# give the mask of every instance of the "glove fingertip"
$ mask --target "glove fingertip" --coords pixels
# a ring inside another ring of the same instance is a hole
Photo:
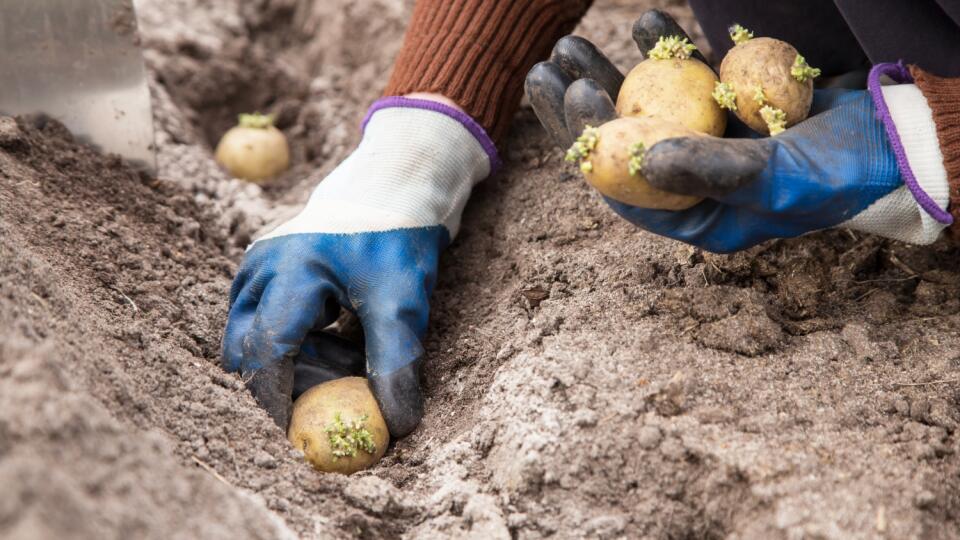
[[[590,41],[580,36],[568,35],[557,41],[552,52],[550,60],[568,73],[572,79],[588,78],[597,82],[611,96],[617,96],[625,77],[614,64]]]
[[[552,62],[546,61],[537,64],[529,71],[525,81],[525,93],[538,118],[548,133],[561,148],[565,148],[572,144],[573,139],[567,128],[564,117],[564,95],[572,80],[566,72]]]
[[[739,139],[723,139],[712,137],[680,137],[658,141],[644,156],[643,173],[648,182],[654,187],[675,193],[718,199],[756,180],[766,167],[769,156],[765,143],[759,140]]]
[[[579,79],[569,86],[565,95],[564,104],[566,123],[570,131],[574,136],[578,136],[587,125],[599,126],[617,117],[615,106],[611,97],[601,85],[590,79]]]
[[[411,433],[420,422],[424,414],[424,399],[419,381],[421,361],[419,359],[405,366],[386,374],[369,374],[368,379],[392,437],[401,438]]]
[[[253,316],[251,312],[239,309],[235,306],[230,311],[229,317],[223,335],[221,347],[221,365],[226,372],[235,372],[240,370],[243,362],[243,344],[245,337],[249,331]]]
[[[644,58],[660,36],[659,31],[663,26],[659,19],[664,15],[660,10],[652,9],[643,13],[634,23],[632,29],[632,37]]]
[[[292,359],[286,358],[279,362],[242,375],[247,379],[247,386],[256,400],[281,429],[286,430],[288,426],[292,410],[292,395],[294,384],[294,364]]]
[[[640,16],[635,22],[632,29],[632,35],[635,42],[642,55],[646,57],[649,51],[656,45],[658,40],[662,37],[676,36],[687,39],[692,42],[686,32],[676,21],[673,17],[664,11],[657,9],[651,9]],[[707,60],[699,50],[693,51],[693,57],[708,65]]]

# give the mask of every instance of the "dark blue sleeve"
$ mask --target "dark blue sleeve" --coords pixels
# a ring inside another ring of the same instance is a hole
[[[782,39],[792,44],[814,65],[821,68],[826,77],[862,69],[873,63],[903,60],[941,76],[960,76],[960,0],[808,0],[804,2],[781,0],[690,0],[691,5],[714,51],[715,60],[721,59],[731,45],[726,28],[733,23],[740,23],[757,34]]]
[[[874,0],[870,2],[859,0],[834,0],[872,63],[904,61],[909,64],[915,64],[927,71],[940,76],[951,77],[960,76],[960,25],[957,21],[960,14],[960,1],[954,0]]]
[[[956,26],[960,28],[960,0],[937,0],[937,3],[940,7],[951,19]]]
[[[719,63],[732,45],[727,28],[736,22],[760,35],[784,40],[793,45],[805,56],[809,63],[821,69],[826,78],[868,67],[867,57],[839,11],[833,0],[808,0],[801,2],[782,0],[690,0],[690,4],[713,50],[713,61]]]

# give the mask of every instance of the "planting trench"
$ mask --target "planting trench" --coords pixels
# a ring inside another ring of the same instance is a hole
[[[712,256],[639,231],[616,218],[550,146],[528,107],[519,112],[505,147],[506,171],[478,186],[465,214],[461,234],[443,258],[426,347],[427,414],[417,432],[394,445],[377,468],[348,478],[311,471],[235,377],[219,370],[218,355],[230,281],[248,239],[291,213],[358,140],[358,120],[385,82],[411,3],[388,0],[358,2],[147,0],[141,2],[142,32],[154,91],[160,160],[159,179],[148,178],[74,143],[60,126],[38,119],[0,120],[0,486],[0,537],[413,538],[621,538],[958,538],[960,315],[960,250],[945,243],[921,248],[838,231],[770,243],[735,256]],[[237,112],[274,112],[293,143],[295,167],[274,186],[263,189],[227,178],[210,159],[210,148]],[[635,61],[629,26],[646,7],[665,5],[692,29],[691,15],[679,2],[599,1],[577,32],[595,40],[623,68]]]

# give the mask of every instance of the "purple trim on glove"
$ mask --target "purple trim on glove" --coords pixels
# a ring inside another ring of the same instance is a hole
[[[900,169],[906,185],[921,208],[938,222],[948,225],[953,223],[953,218],[951,214],[940,207],[923,189],[918,183],[910,165],[897,129],[881,91],[880,76],[885,74],[899,84],[906,83],[912,83],[913,79],[908,69],[901,61],[897,63],[884,63],[876,64],[869,73],[867,86],[873,100],[877,113],[877,117],[883,122]]]
[[[400,96],[388,96],[374,102],[369,109],[361,125],[361,131],[365,130],[366,126],[375,112],[389,108],[413,108],[427,110],[443,114],[459,122],[474,136],[488,156],[492,175],[498,171],[502,166],[496,147],[482,126],[471,117],[460,110],[436,101],[408,98]]]

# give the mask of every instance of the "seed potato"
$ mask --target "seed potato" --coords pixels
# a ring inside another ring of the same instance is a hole
[[[242,114],[237,126],[230,129],[220,140],[215,151],[215,159],[234,177],[258,183],[262,183],[289,169],[290,157],[288,142],[283,133],[274,126],[272,116],[256,114]]]
[[[630,71],[621,87],[616,106],[618,114],[625,117],[656,116],[682,125],[694,131],[722,137],[726,127],[726,115],[711,95],[718,79],[713,70],[695,58],[680,58],[660,59],[650,58],[641,62]]]
[[[667,210],[680,210],[689,208],[700,202],[702,198],[672,193],[655,188],[648,183],[640,171],[645,151],[661,140],[674,137],[697,136],[695,132],[677,123],[669,122],[657,117],[625,117],[610,121],[597,128],[589,128],[578,140],[586,152],[581,158],[581,168],[588,182],[603,194],[613,199],[638,207]]]
[[[347,377],[322,383],[304,392],[295,402],[288,431],[288,440],[297,448],[303,451],[308,462],[320,471],[350,474],[371,467],[383,457],[389,443],[389,433],[383,417],[366,379],[361,377]]]
[[[795,48],[786,42],[766,37],[761,37],[744,40],[731,49],[722,61],[720,69],[720,80],[725,86],[724,91],[735,93],[735,114],[751,128],[761,134],[770,135],[803,121],[808,116],[813,96],[813,79],[819,71],[808,67],[807,76],[796,76],[798,59],[803,60]],[[771,131],[768,121],[773,124],[780,124]]]

